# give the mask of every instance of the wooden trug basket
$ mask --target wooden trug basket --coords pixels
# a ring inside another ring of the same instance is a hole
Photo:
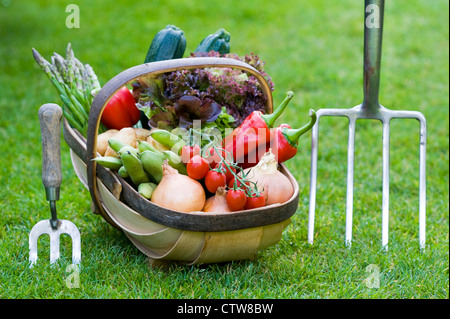
[[[139,65],[126,70],[116,76],[103,86],[94,99],[89,116],[87,140],[64,119],[63,126],[63,136],[70,148],[72,163],[77,176],[90,193],[95,211],[113,226],[123,231],[132,243],[152,261],[174,261],[190,264],[214,263],[255,258],[258,251],[278,243],[285,228],[290,222],[290,217],[298,210],[299,188],[297,181],[283,164],[280,165],[281,172],[288,177],[294,188],[294,194],[287,202],[239,212],[215,213],[198,212],[188,213],[179,212],[163,208],[142,197],[132,186],[115,172],[96,164],[92,159],[97,157],[96,144],[101,115],[109,99],[122,87],[141,77],[156,75],[177,70],[216,67],[237,68],[255,76],[267,98],[266,112],[271,113],[273,108],[271,91],[265,79],[256,69],[244,62],[234,59],[201,57],[197,58],[186,58],[155,62]]]

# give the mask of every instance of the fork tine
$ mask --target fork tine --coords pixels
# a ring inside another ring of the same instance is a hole
[[[354,178],[354,153],[355,133],[356,117],[352,116],[349,116],[348,146],[347,159],[347,185],[346,208],[346,220],[345,241],[346,245],[350,247],[351,246],[352,236],[353,212],[353,200]]]
[[[80,233],[78,229],[75,225],[75,224],[70,221],[64,219],[63,224],[63,233],[69,234],[72,239],[72,264],[79,264],[81,261],[81,246]]]
[[[426,119],[422,112],[416,111],[402,111],[404,110],[397,111],[389,110],[387,111],[392,114],[391,118],[405,118],[414,119],[418,120],[420,125],[419,152],[419,245],[420,249],[425,249],[426,233],[426,148],[427,130]]]
[[[59,250],[60,242],[60,232],[57,230],[53,230],[53,229],[49,232],[50,238],[50,264],[51,264],[55,263],[58,258],[59,260],[60,254],[60,248]]]
[[[311,138],[311,150],[310,187],[309,211],[308,224],[308,240],[309,244],[313,244],[314,238],[315,209],[316,199],[317,172],[317,164],[318,144],[319,122],[321,113],[319,109],[316,113],[317,118],[315,123],[312,129]]]
[[[34,229],[33,228],[30,232],[29,237],[29,256],[30,266],[28,267],[32,268],[36,263],[38,258],[37,249],[37,242],[40,235],[41,234],[36,234],[36,230]]]
[[[383,169],[382,192],[382,245],[387,251],[388,247],[388,240],[389,218],[389,194],[390,158],[390,119],[382,121],[383,127]]]
[[[426,219],[426,142],[427,134],[426,119],[422,113],[418,113],[418,119],[420,123],[420,136],[419,159],[419,244],[421,249],[425,248]]]

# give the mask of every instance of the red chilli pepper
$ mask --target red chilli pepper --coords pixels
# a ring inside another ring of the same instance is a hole
[[[256,165],[264,155],[267,151],[268,152],[270,148],[273,154],[274,153],[276,159],[278,151],[277,153],[276,146],[274,145],[276,133],[274,132],[278,132],[281,128],[285,127],[291,130],[291,126],[287,124],[283,123],[279,127],[270,129],[270,139],[268,143],[263,147],[261,146],[257,149],[250,153],[245,156],[243,163],[239,165],[244,169],[252,167]]]
[[[289,102],[293,96],[293,92],[289,91],[286,98],[274,112],[270,114],[264,114],[260,111],[255,111],[245,118],[241,125],[235,129],[224,139],[223,144],[225,151],[231,154],[235,162],[239,164],[244,163],[246,154],[252,153],[255,149],[259,148],[263,145],[265,145],[270,141],[271,135],[270,128],[272,128],[275,122],[285,109]]]
[[[136,102],[132,94],[127,87],[123,87],[115,93],[115,94],[110,100],[104,109],[101,117],[101,121],[107,128],[112,129],[117,129],[119,130],[125,127],[131,127],[139,121],[140,117],[140,111],[135,104]]]
[[[316,114],[314,110],[310,110],[310,115],[311,119],[309,123],[298,129],[292,129],[290,125],[284,123],[276,128],[271,129],[271,137],[270,142],[266,144],[264,148],[262,147],[249,154],[246,155],[245,160],[240,166],[244,169],[255,166],[266,152],[270,149],[275,156],[278,163],[281,163],[295,156],[297,152],[297,146],[300,136],[302,135],[312,128],[316,121]]]
[[[295,156],[297,152],[298,141],[301,136],[308,131],[313,127],[316,121],[317,117],[315,111],[311,109],[309,115],[311,118],[309,123],[298,129],[292,129],[288,124],[282,124],[278,127],[273,130],[273,139],[269,147],[271,147],[277,161],[279,163],[285,162]]]

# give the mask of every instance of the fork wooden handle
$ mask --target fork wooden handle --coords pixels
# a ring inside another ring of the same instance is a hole
[[[56,104],[49,103],[41,106],[38,113],[40,123],[42,142],[42,179],[46,192],[47,201],[55,201],[59,200],[59,190],[62,179],[60,149],[60,131],[62,115],[62,109]]]

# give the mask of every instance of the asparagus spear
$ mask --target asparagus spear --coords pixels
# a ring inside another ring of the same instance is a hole
[[[101,87],[97,77],[91,66],[87,64],[84,64],[75,57],[70,42],[66,50],[66,58],[55,52],[51,58],[51,63],[44,59],[36,49],[32,49],[34,59],[46,74],[57,90],[63,103],[63,114],[68,121],[70,125],[78,130],[85,136],[86,136],[88,118],[93,99],[96,93]]]

